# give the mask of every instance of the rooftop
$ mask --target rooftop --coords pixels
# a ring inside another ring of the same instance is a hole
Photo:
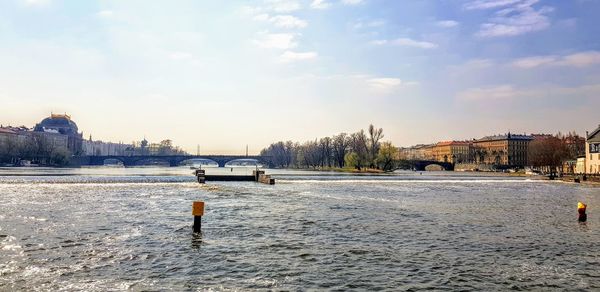
[[[65,135],[80,135],[78,132],[78,128],[76,124],[69,115],[65,114],[56,114],[52,113],[51,116],[44,119],[34,127],[34,131],[38,132],[42,132],[59,133]]]
[[[443,142],[439,142],[435,145],[439,146],[443,146],[454,145],[466,146],[470,144],[470,142],[464,141],[441,141]]]
[[[528,135],[522,135],[507,133],[509,134],[499,135],[486,136],[480,139],[476,140],[478,142],[490,141],[507,140],[532,140],[533,138],[532,136]]]
[[[595,137],[600,133],[600,124],[596,129],[587,135],[587,140],[600,140],[600,135],[599,137]]]
[[[51,118],[53,119],[57,119],[61,118],[69,120],[71,120],[71,119],[70,115],[64,114],[57,114],[51,113]]]

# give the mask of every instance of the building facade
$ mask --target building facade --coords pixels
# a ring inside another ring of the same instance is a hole
[[[600,126],[591,133],[586,132],[585,167],[585,172],[589,174],[596,174],[600,173]]]
[[[0,127],[0,146],[3,147],[9,147],[12,142],[17,140],[17,132],[16,132],[9,128]]]
[[[523,167],[527,165],[528,161],[527,155],[529,143],[533,140],[533,136],[523,135],[516,135],[509,133],[505,135],[488,136],[473,142],[473,159],[475,163],[511,167]]]
[[[31,131],[26,133],[35,141],[39,141],[45,144],[45,148],[50,152],[55,149],[62,148],[69,149],[73,154],[75,149],[68,146],[72,146],[74,142],[70,138],[70,137],[59,133],[51,132],[41,132]]]
[[[445,142],[440,142],[434,145],[431,150],[432,152],[432,160],[449,163],[465,163],[470,162],[471,152],[471,143],[464,141],[449,141]]]
[[[427,144],[419,144],[411,147],[403,148],[399,149],[400,154],[399,155],[401,159],[410,160],[430,160],[432,155],[432,149],[433,145],[431,144],[425,145]]]
[[[111,156],[109,155],[118,156],[127,155],[127,151],[133,146],[131,144],[115,143],[110,142],[94,141],[90,138],[89,140],[84,140],[82,144],[83,150],[81,155],[90,156]]]
[[[74,155],[80,155],[82,151],[82,133],[78,133],[78,128],[75,122],[71,120],[70,116],[66,114],[51,114],[51,116],[44,119],[34,127],[33,131],[38,135],[46,137],[52,141],[59,143],[59,140],[66,139],[66,148]]]

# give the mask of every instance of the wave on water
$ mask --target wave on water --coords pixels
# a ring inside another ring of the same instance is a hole
[[[286,178],[277,180],[278,183],[297,183],[301,184],[334,183],[342,183],[340,184],[349,183],[528,183],[539,182],[539,180],[523,179],[519,180],[511,179],[452,179],[448,180],[430,179],[346,179],[342,178],[338,179],[324,179],[320,180],[314,179],[303,179],[301,178],[295,179]]]
[[[54,176],[56,177],[48,176],[31,176],[29,177],[0,177],[0,185],[3,184],[120,184],[143,183],[187,183],[196,181],[195,177],[189,176],[119,176],[110,177],[108,176]]]

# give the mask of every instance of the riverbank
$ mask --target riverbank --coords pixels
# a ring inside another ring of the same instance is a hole
[[[564,175],[561,177],[559,179],[565,182],[580,184],[592,185],[596,186],[600,186],[600,176],[598,175],[592,175],[586,174],[588,175]]]
[[[380,169],[367,168],[363,168],[359,170],[351,167],[337,168],[339,167],[321,167],[319,168],[288,168],[291,170],[311,171],[326,172],[352,173],[354,173],[361,174],[359,173],[368,174],[377,174],[392,173],[390,172],[386,172]]]

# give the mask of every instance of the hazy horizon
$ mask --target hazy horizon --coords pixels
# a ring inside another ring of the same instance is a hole
[[[179,1],[169,4],[144,1],[94,1],[10,0],[0,3],[0,88],[0,124],[31,127],[52,113],[69,113],[87,139],[91,135],[96,140],[130,143],[145,138],[155,143],[168,138],[192,154],[199,143],[201,153],[243,154],[248,144],[250,153],[256,153],[272,142],[283,140],[303,141],[367,128],[371,123],[384,129],[385,138],[399,147],[446,140],[463,140],[503,133],[550,133],[575,131],[581,135],[598,127],[600,99],[600,27],[595,15],[600,9],[600,1],[517,0],[411,1],[358,0]]]

